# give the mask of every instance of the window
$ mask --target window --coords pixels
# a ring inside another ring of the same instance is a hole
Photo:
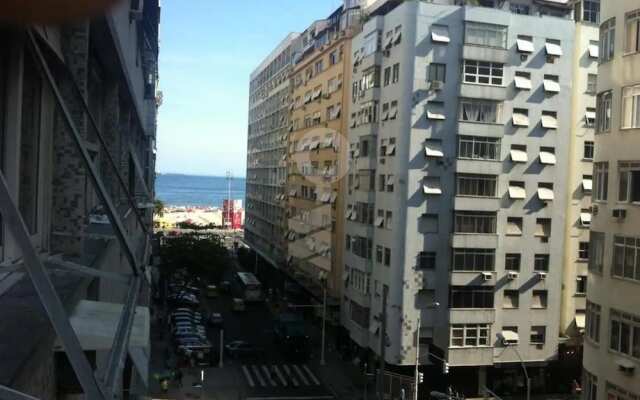
[[[586,295],[587,289],[587,276],[582,275],[584,276],[578,276],[576,279],[576,295]]]
[[[579,245],[578,258],[583,260],[587,260],[589,257],[589,242],[579,242]]]
[[[427,213],[421,215],[418,224],[419,224],[418,228],[420,233],[424,234],[433,233],[438,233],[439,229],[439,218],[438,214],[425,214]]]
[[[504,290],[503,293],[503,305],[502,303],[503,308],[510,309],[514,309],[519,308],[519,291],[517,290]]]
[[[506,235],[509,236],[521,236],[522,234],[523,219],[520,217],[508,217],[507,220]]]
[[[384,69],[383,84],[384,86],[388,86],[390,84],[391,74],[391,67],[388,67]]]
[[[358,236],[354,236],[352,239],[351,248],[352,252],[359,257],[371,260],[372,258],[372,243],[371,239],[363,237]]]
[[[594,142],[592,141],[585,141],[584,143],[584,147],[583,158],[586,160],[593,160],[594,154]]]
[[[503,82],[503,64],[491,62],[471,60],[464,59],[463,62],[463,81],[466,83],[493,85],[500,86]]]
[[[521,259],[521,254],[517,253],[507,253],[505,256],[505,270],[509,271],[513,271],[517,272],[520,271]]]
[[[391,250],[392,249],[384,247],[384,260],[383,264],[386,266],[390,266],[391,262]]]
[[[359,305],[359,304],[352,300],[351,300],[350,304],[350,308],[351,314],[350,316],[352,321],[362,328],[369,328],[370,309]]]
[[[598,385],[597,377],[586,370],[584,370],[583,373],[584,397],[585,400],[597,400],[598,396],[597,395],[597,383]]]
[[[323,60],[320,60],[315,63],[315,73],[316,75],[321,73],[323,70]]]
[[[427,111],[426,115],[427,119],[432,120],[445,120],[446,118],[445,113],[444,115],[445,110],[445,106],[444,102],[440,101],[434,101],[432,100],[427,103]]]
[[[534,271],[548,272],[549,270],[549,262],[550,258],[548,254],[535,254],[534,257]]]
[[[435,269],[436,263],[436,252],[423,252],[418,253],[417,262],[417,269]]]
[[[625,312],[621,312],[612,308],[610,311],[610,349],[614,351],[628,355],[635,358],[640,359],[640,316],[633,315]]]
[[[384,227],[387,229],[392,229],[393,223],[392,211],[386,211],[385,219],[384,223]]]
[[[596,94],[597,92],[597,79],[598,75],[596,74],[588,74],[587,79],[587,84],[586,93],[589,94]]]
[[[612,59],[614,55],[615,43],[615,28],[616,22],[615,18],[611,18],[600,25],[600,33],[599,56],[601,63],[606,62]]]
[[[391,101],[390,105],[389,114],[389,119],[393,120],[397,118],[398,108],[398,104],[397,100],[393,100],[395,101]]]
[[[382,263],[383,261],[383,246],[380,245],[376,245],[376,262],[378,263]]]
[[[595,303],[593,303],[587,300],[586,305],[586,313],[585,330],[586,336],[598,344],[600,337],[601,311],[601,306]]]
[[[459,136],[458,157],[471,159],[497,161],[500,159],[500,139],[498,138],[471,136]]]
[[[462,121],[488,123],[500,123],[502,119],[502,103],[498,102],[479,99],[473,99],[468,98],[460,100],[460,120]]]
[[[495,249],[484,249],[462,248],[453,248],[453,264],[452,271],[473,272],[489,272],[495,270]]]
[[[446,82],[446,64],[436,63],[430,63],[428,70],[428,81],[437,81]]]
[[[614,236],[613,261],[612,276],[640,281],[640,239],[630,237]]]
[[[608,162],[599,162],[594,164],[594,183],[593,183],[595,190],[593,194],[593,199],[599,201],[607,201],[608,197]]]
[[[589,128],[594,128],[595,126],[596,114],[596,109],[594,108],[586,108],[585,113],[585,126]]]
[[[476,234],[496,234],[496,212],[472,211],[455,211],[455,224],[454,231],[455,233]]]
[[[546,331],[546,327],[544,326],[532,326],[531,328],[530,343],[533,344],[544,344],[545,342]]]
[[[607,398],[609,400],[636,400],[640,399],[640,395],[636,394],[637,393],[630,392],[608,381],[607,381],[605,386],[606,390]]]
[[[20,136],[19,171],[20,176],[19,189],[19,202],[18,206],[25,224],[30,234],[38,234],[38,203],[40,183],[39,178],[42,98],[43,89],[40,74],[30,55],[26,55],[24,60],[22,106],[22,119]]]
[[[362,54],[360,58],[364,58],[378,51],[380,45],[382,33],[376,30],[367,34],[364,39],[361,51]]]
[[[369,294],[370,290],[370,275],[363,272],[352,268],[350,271],[350,277],[349,282],[351,287],[365,295]]]
[[[333,51],[332,51],[329,56],[330,65],[334,65],[341,61],[341,59],[339,51],[337,49]]]
[[[392,76],[392,83],[397,83],[399,80],[399,73],[400,75],[399,64],[397,63],[393,65]]]
[[[505,48],[507,47],[507,27],[497,25],[473,22],[465,22],[465,43],[469,44],[492,47]]]
[[[450,308],[486,309],[490,309],[494,307],[494,287],[478,286],[451,286],[450,293]]]
[[[510,6],[510,11],[515,14],[528,15],[530,14],[530,6],[526,4],[511,3]]]
[[[611,126],[612,97],[612,91],[608,91],[598,94],[596,104],[596,121],[597,123],[596,128],[596,132],[606,132],[610,130]]]
[[[536,229],[534,233],[534,236],[541,237],[549,237],[551,232],[551,219],[545,218],[537,218],[536,221]]]
[[[386,191],[389,192],[393,192],[394,190],[394,175],[388,174],[386,180]]]
[[[625,20],[625,54],[640,52],[640,9],[631,12],[626,15]]]
[[[621,128],[640,128],[640,85],[634,85],[636,86],[626,87],[622,89],[622,105]]]
[[[489,324],[452,324],[450,327],[450,347],[472,347],[489,346],[489,338],[491,329]]]
[[[582,0],[582,19],[584,22],[588,22],[592,23],[597,24],[599,23],[600,11],[600,5],[599,0]]]
[[[536,309],[542,309],[547,308],[548,293],[547,290],[533,290],[532,293],[532,297],[531,308]]]
[[[640,202],[640,162],[619,162],[618,166],[619,174],[619,189],[618,202]]]
[[[590,233],[590,243],[589,248],[590,252],[589,265],[589,271],[598,274],[602,274],[603,269],[604,257],[604,233],[592,231]]]
[[[446,44],[450,42],[450,38],[449,33],[448,26],[444,25],[437,25],[435,24],[431,26],[431,39],[433,43],[440,44]]]
[[[464,196],[487,197],[496,197],[497,176],[491,175],[461,174],[457,174],[457,196]]]
[[[372,67],[363,72],[363,76],[361,80],[361,91],[363,92],[370,89],[375,87],[379,87],[380,83],[380,68],[376,66],[377,67]]]
[[[383,192],[385,191],[386,185],[386,177],[384,174],[380,174],[379,177],[378,191]]]

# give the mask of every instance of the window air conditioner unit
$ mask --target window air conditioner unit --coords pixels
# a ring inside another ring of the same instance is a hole
[[[435,81],[431,81],[430,88],[435,91],[439,91],[442,90],[443,86],[443,82],[438,80],[433,80]]]
[[[388,50],[384,50],[383,53],[383,55],[386,57],[390,57],[390,50],[386,49]]]
[[[329,94],[331,93],[324,93],[323,96],[324,99],[329,99],[331,95]]]
[[[613,217],[619,220],[622,220],[626,218],[626,209],[613,209],[612,213]]]
[[[626,375],[633,375],[635,368],[635,367],[633,363],[626,360],[619,360],[615,363],[618,365],[618,370]]]
[[[493,276],[493,274],[488,272],[483,272],[482,275],[482,277],[484,281],[488,281],[492,280]]]
[[[509,271],[511,272],[507,272],[507,279],[512,280],[514,280],[518,278],[519,274],[517,272]]]
[[[539,280],[545,280],[547,276],[547,273],[545,272],[536,272],[537,277],[538,275]]]

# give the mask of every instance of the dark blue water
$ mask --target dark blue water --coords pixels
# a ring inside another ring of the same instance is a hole
[[[156,197],[161,200],[168,206],[207,206],[222,207],[223,200],[228,198],[228,183],[226,177],[200,176],[173,174],[162,174],[156,178]],[[231,199],[243,199],[243,208],[245,204],[245,178],[233,178],[231,186]]]

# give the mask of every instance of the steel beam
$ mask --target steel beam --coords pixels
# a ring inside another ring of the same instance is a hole
[[[2,385],[0,385],[0,399],[5,400],[38,400],[37,398],[15,390]]]
[[[61,256],[51,256],[46,259],[46,262],[53,264],[57,266],[74,272],[83,275],[111,280],[117,282],[129,285],[131,282],[131,277],[123,274],[104,271],[69,261],[64,260]]]
[[[119,398],[116,394],[117,388],[117,380],[120,372],[124,367],[125,357],[128,351],[130,335],[134,320],[137,302],[141,289],[142,281],[142,277],[134,277],[128,292],[116,333],[114,343],[110,352],[104,378],[104,383],[109,398]]]
[[[119,217],[116,209],[97,171],[85,146],[82,138],[74,122],[63,98],[39,46],[32,30],[27,30],[28,34],[33,50],[52,91],[57,103],[68,126],[75,144],[81,155],[95,190],[102,203],[105,207],[110,222],[115,229],[116,235],[135,276],[140,275],[140,269],[136,259],[133,247],[130,242],[125,229]]]
[[[93,374],[93,370],[84,353],[77,337],[70,323],[64,307],[32,243],[31,238],[18,208],[13,200],[4,176],[0,170],[0,213],[3,217],[4,223],[22,252],[25,269],[29,273],[31,280],[45,310],[55,330],[63,345],[70,362],[83,389],[87,398],[93,400],[105,400],[101,386]]]

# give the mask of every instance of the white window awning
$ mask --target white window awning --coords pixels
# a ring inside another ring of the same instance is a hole
[[[353,213],[353,210],[347,210],[346,215],[345,213],[345,218],[349,220],[350,220]]]
[[[330,202],[331,194],[332,193],[326,192],[322,194],[321,198],[321,202],[326,203]]]
[[[389,116],[390,119],[394,119],[396,118],[398,113],[398,108],[396,107],[394,107],[390,109]]]
[[[522,113],[516,112],[514,112],[512,116],[512,122],[514,126],[527,127],[529,126],[529,119],[528,115]]]
[[[590,192],[592,191],[593,184],[593,180],[591,179],[583,179],[582,182],[582,187],[583,191]]]
[[[382,227],[382,226],[384,222],[384,218],[382,217],[377,217],[375,221],[375,225],[378,227]]]
[[[539,155],[540,162],[541,164],[550,165],[555,165],[557,161],[556,156],[554,153],[547,151],[541,151]]]
[[[519,199],[525,199],[526,197],[526,193],[525,188],[524,188],[520,186],[509,186],[508,193],[509,191],[509,198],[514,200]]]
[[[518,333],[510,330],[504,330],[500,332],[500,335],[503,341],[507,343],[518,343],[519,341],[519,337]]]
[[[386,185],[393,185],[394,183],[394,175],[389,175],[386,180]]]
[[[522,76],[517,76],[517,74],[514,78],[515,87],[519,89],[527,90],[531,90],[532,88],[532,84],[530,78],[529,78]]]
[[[528,161],[528,157],[526,151],[515,149],[511,149],[510,153],[511,159],[514,162],[521,163],[525,163]]]
[[[431,157],[440,158],[444,157],[444,153],[443,152],[441,143],[432,142],[425,144],[425,153],[427,157]]]
[[[81,300],[75,307],[69,318],[70,323],[78,338],[83,350],[111,350],[123,309],[122,304]],[[149,308],[137,306],[129,340],[129,348],[148,348],[150,344],[150,319]],[[55,348],[62,347],[61,342],[56,338]]]
[[[547,54],[553,56],[562,56],[563,54],[561,46],[557,44],[548,42],[546,43],[545,44],[545,49]]]
[[[596,112],[594,111],[586,111],[585,114],[585,118],[588,122],[589,121],[595,122],[596,116]]]
[[[336,192],[334,192],[331,194],[330,203],[335,203],[338,195]]]
[[[309,147],[310,150],[314,150],[318,148],[320,144],[320,142],[316,140],[315,140],[313,141],[312,141]]]
[[[545,92],[555,93],[559,93],[560,91],[560,85],[557,81],[549,79],[544,79],[543,84]]]
[[[446,118],[444,114],[440,111],[435,111],[427,110],[427,119],[436,120],[445,120]]]
[[[393,35],[390,35],[386,37],[383,45],[384,49],[387,49],[391,47],[393,43]]]
[[[585,328],[585,323],[586,321],[585,314],[576,314],[575,318],[575,322],[576,326],[579,330],[584,330]]]
[[[313,93],[309,92],[304,95],[304,102],[306,103],[310,102],[312,97],[312,94]]]
[[[382,112],[382,120],[385,121],[389,119],[389,110],[387,109]]]
[[[589,57],[597,59],[598,57],[599,59],[599,46],[595,44],[590,44],[588,47],[588,51]]]
[[[424,194],[429,195],[440,195],[442,194],[442,190],[439,185],[438,185],[434,183],[424,183],[423,186],[423,190]]]
[[[396,145],[392,144],[387,147],[385,155],[387,156],[391,156],[395,154]]]
[[[402,34],[402,30],[395,32],[393,36],[393,43],[396,44],[401,40]]]
[[[538,188],[537,195],[538,193],[538,198],[543,201],[549,201],[554,200],[554,193],[552,189],[546,188]]]
[[[541,117],[541,123],[543,128],[550,129],[557,129],[558,127],[557,117],[550,115],[544,115],[544,113]]]
[[[433,42],[444,43],[449,43],[450,41],[449,33],[447,28],[443,26],[432,26],[431,37],[431,38]]]
[[[350,215],[350,219],[353,220],[357,220],[357,212],[354,210],[353,210]]]
[[[334,142],[334,139],[332,135],[331,137],[329,137],[325,138],[324,143],[323,142],[324,147],[329,147],[333,146]]]
[[[313,92],[313,94],[312,99],[314,100],[320,97],[322,93],[322,89],[318,89]]]
[[[580,221],[581,225],[587,227],[591,225],[592,218],[592,214],[587,212],[581,212],[580,215]]]
[[[529,40],[518,38],[516,42],[518,51],[524,53],[533,53],[534,49],[533,42]]]

